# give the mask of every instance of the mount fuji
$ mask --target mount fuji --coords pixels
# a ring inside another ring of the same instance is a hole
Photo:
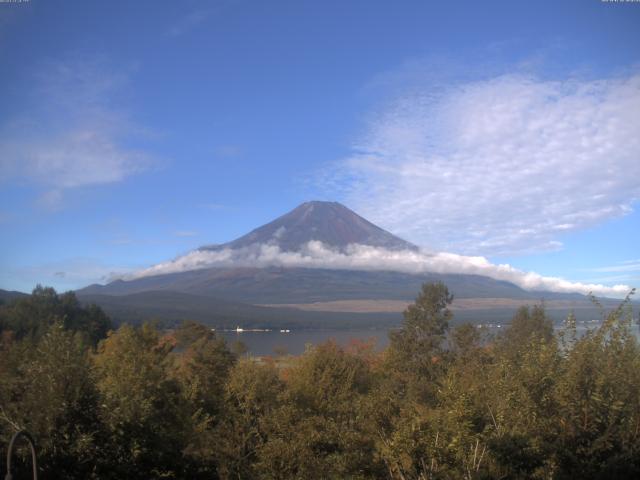
[[[173,322],[188,318],[216,325],[234,325],[242,320],[247,325],[348,326],[375,323],[399,323],[400,313],[415,297],[424,282],[443,281],[454,295],[454,307],[458,318],[481,321],[489,319],[506,320],[518,306],[544,300],[549,310],[559,318],[572,310],[592,315],[592,307],[584,295],[526,290],[510,282],[480,275],[394,268],[394,259],[423,255],[418,247],[375,225],[339,203],[314,201],[304,203],[288,213],[228,243],[203,246],[178,258],[104,285],[93,284],[76,292],[81,300],[98,304],[119,321],[139,321],[149,318],[160,318]],[[373,267],[366,261],[379,255],[384,252],[384,263]]]

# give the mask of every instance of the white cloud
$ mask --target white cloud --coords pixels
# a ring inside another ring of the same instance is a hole
[[[148,135],[143,129],[130,121],[124,109],[117,107],[116,95],[126,80],[124,76],[110,73],[100,61],[76,61],[52,63],[46,66],[35,91],[31,108],[26,108],[23,114],[0,125],[0,180],[25,180],[40,186],[44,190],[38,203],[48,208],[60,207],[65,189],[122,181],[129,176],[147,169],[157,161],[151,155],[131,145]]]
[[[335,191],[353,208],[374,222],[414,242],[436,250],[454,251],[467,254],[510,254],[561,248],[560,234],[586,228],[630,212],[640,195],[640,74],[634,73],[600,80],[544,80],[532,75],[511,74],[447,87],[428,85],[418,88],[414,86],[371,118],[365,133],[351,156],[333,166],[326,187]]]
[[[397,271],[415,274],[430,272],[443,273],[476,274],[511,282],[527,290],[543,290],[557,292],[576,292],[585,294],[592,292],[597,295],[610,296],[622,296],[630,292],[630,287],[626,285],[609,286],[572,282],[556,277],[547,277],[531,272],[524,272],[506,264],[494,265],[483,256],[466,256],[448,253],[429,253],[422,251],[395,251],[369,246],[355,244],[348,246],[345,252],[333,250],[319,241],[311,241],[299,252],[283,251],[275,244],[255,244],[249,247],[238,249],[223,249],[218,251],[196,250],[168,262],[162,263],[134,273],[124,278],[130,279],[214,267],[261,267],[274,266],[336,269]]]
[[[20,139],[16,142],[3,142],[2,153],[8,161],[17,163],[20,169],[19,176],[27,177],[41,184],[54,186],[60,189],[66,189],[81,186],[118,182],[135,173],[142,171],[151,164],[151,158],[142,152],[130,151],[119,146],[115,137],[119,134],[113,131],[113,126],[101,126],[93,125],[78,126],[67,132],[62,132],[50,137],[29,136],[29,142]]]

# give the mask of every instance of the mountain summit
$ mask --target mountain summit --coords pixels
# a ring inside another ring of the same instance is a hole
[[[282,251],[299,251],[310,241],[319,241],[333,248],[343,249],[350,244],[359,244],[385,248],[391,250],[417,250],[416,246],[400,238],[373,224],[338,202],[310,201],[300,205],[293,210],[271,222],[260,227],[233,241],[224,244],[203,246],[199,250],[219,250],[225,248],[237,249],[256,244],[270,244],[279,246]]]

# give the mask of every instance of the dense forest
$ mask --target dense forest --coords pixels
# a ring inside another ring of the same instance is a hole
[[[304,355],[253,358],[233,349],[207,327],[190,321],[169,332],[151,324],[115,328],[99,307],[81,305],[73,293],[57,294],[53,289],[37,287],[31,296],[0,305],[0,463],[9,439],[17,429],[27,429],[37,442],[41,478],[76,479],[88,478],[127,479],[179,478],[190,479],[349,479],[386,478],[399,479],[640,478],[640,355],[628,300],[613,312],[603,312],[602,326],[579,336],[572,316],[557,335],[542,305],[518,309],[506,333],[491,339],[470,324],[451,328],[450,296],[445,284],[425,284],[414,303],[405,311],[402,328],[391,333],[390,346],[381,353],[365,342],[342,347],[330,342],[308,348]],[[18,461],[26,479],[30,463],[22,449]]]

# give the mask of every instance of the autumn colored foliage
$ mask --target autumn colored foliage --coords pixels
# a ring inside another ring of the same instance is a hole
[[[414,303],[405,312],[402,328],[391,333],[390,346],[380,353],[363,341],[344,347],[332,342],[311,347],[299,358],[283,354],[268,359],[236,354],[207,327],[189,321],[169,332],[151,325],[114,327],[98,307],[80,305],[72,294],[57,295],[52,289],[37,288],[31,296],[0,307],[0,446],[4,447],[17,429],[27,429],[37,440],[42,478],[151,479],[155,478],[214,479],[499,479],[640,478],[640,354],[629,300],[613,312],[603,313],[602,325],[579,336],[572,315],[558,335],[541,305],[518,309],[506,334],[491,338],[471,324],[451,329],[450,295],[444,284],[425,284]],[[28,468],[28,460],[19,452],[18,467]]]

